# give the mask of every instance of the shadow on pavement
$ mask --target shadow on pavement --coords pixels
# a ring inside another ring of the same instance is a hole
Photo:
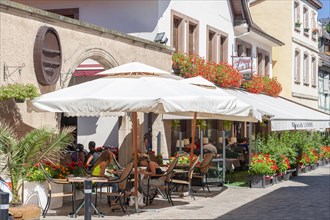
[[[242,220],[246,219],[250,220],[259,219],[270,219],[293,220],[297,219],[304,220],[330,220],[330,175],[315,175],[311,176],[299,176],[295,177],[290,181],[299,182],[303,186],[283,187],[255,200],[232,211],[216,219],[224,220],[229,219],[231,220],[236,219]]]

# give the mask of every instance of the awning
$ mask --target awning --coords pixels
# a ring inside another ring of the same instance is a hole
[[[249,104],[237,99],[236,107],[225,111],[221,114],[198,114],[197,117],[199,119],[218,119],[223,120],[238,121],[255,122],[262,121],[262,113],[256,110]],[[228,97],[232,96],[223,89],[216,86],[211,82],[207,80],[200,76],[196,76],[198,77],[194,77],[181,80],[183,82],[194,85],[198,87],[207,88],[207,91],[214,92],[220,96],[228,96]],[[185,114],[176,113],[174,114],[163,114],[163,120],[189,120],[194,118]]]
[[[300,104],[294,102],[281,97],[272,97],[267,95],[261,94],[255,94],[240,90],[235,90],[227,89],[225,91],[232,95],[236,96],[239,100],[243,101],[253,106],[255,110],[270,118],[272,131],[290,130],[294,130],[321,129],[330,128],[330,115]]]

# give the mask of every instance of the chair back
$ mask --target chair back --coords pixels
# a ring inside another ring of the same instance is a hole
[[[199,166],[200,168],[200,172],[203,173],[207,173],[209,169],[209,166],[212,160],[214,155],[212,153],[208,153],[207,155],[206,153],[202,162]]]
[[[166,177],[165,181],[168,182],[172,181],[171,180],[171,176],[172,178],[173,171],[178,162],[178,158],[177,156],[169,166],[167,170],[166,170],[164,174]]]
[[[119,170],[123,170],[125,168],[121,166],[117,160],[114,154],[111,152],[111,159],[115,164],[118,168]]]
[[[196,158],[193,162],[191,167],[189,169],[188,174],[187,178],[188,176],[188,181],[191,181],[194,171],[195,168],[198,162],[198,158]]]
[[[122,173],[118,181],[118,189],[121,190],[125,190],[126,188],[128,178],[130,175],[132,171],[133,167],[133,162],[129,162],[131,163],[127,164]]]

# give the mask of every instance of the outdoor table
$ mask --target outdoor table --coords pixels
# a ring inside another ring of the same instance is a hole
[[[108,179],[104,177],[68,177],[68,182],[69,182],[73,183],[74,189],[74,201],[76,198],[75,199],[76,191],[76,184],[79,183],[84,183],[85,180],[90,180],[94,183],[107,183],[108,181]],[[79,205],[77,209],[75,209],[75,212],[70,216],[73,217],[77,217],[77,215],[80,210],[85,204],[85,199],[83,199],[81,203]],[[99,217],[102,215],[100,211],[97,209],[93,203],[91,203],[91,205],[93,208],[95,212]]]

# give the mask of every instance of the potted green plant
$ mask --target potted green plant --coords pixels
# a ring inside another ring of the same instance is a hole
[[[300,28],[301,24],[300,20],[299,22],[298,20],[296,23],[295,21],[295,26],[296,28]]]
[[[29,168],[40,161],[47,159],[48,160],[52,160],[59,157],[66,146],[70,144],[74,139],[72,133],[75,128],[69,127],[57,133],[52,129],[43,128],[34,130],[28,133],[23,138],[18,138],[15,133],[13,127],[0,123],[0,170],[2,174],[9,176],[11,180],[13,197],[12,204],[21,205],[21,200],[19,194],[19,190],[22,185],[22,181],[26,176],[26,168]]]
[[[26,84],[16,83],[14,84],[9,84],[5,86],[0,87],[0,100],[4,100],[13,99],[18,102],[23,102],[27,99],[31,99],[35,98],[39,96],[38,88],[35,85],[31,84]]]
[[[177,129],[180,125],[180,120],[172,120],[171,123],[171,128],[173,129]]]
[[[206,120],[199,119],[196,121],[196,125],[203,131],[207,128],[207,125]]]
[[[308,28],[304,28],[304,33],[307,34],[308,34],[308,33],[310,29]]]

